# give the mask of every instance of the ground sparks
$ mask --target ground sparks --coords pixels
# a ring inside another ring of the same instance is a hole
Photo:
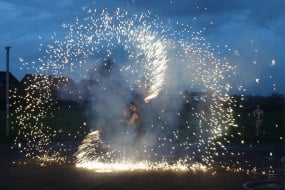
[[[194,172],[198,171],[202,172],[206,172],[208,171],[207,167],[202,165],[202,164],[197,163],[192,165],[188,165],[182,162],[178,162],[173,164],[169,164],[169,162],[158,162],[142,161],[138,162],[126,161],[111,163],[106,163],[93,161],[91,162],[76,163],[76,167],[91,170],[95,172],[101,173],[112,172],[125,172],[146,171],[168,171],[183,172],[187,172],[191,171]]]

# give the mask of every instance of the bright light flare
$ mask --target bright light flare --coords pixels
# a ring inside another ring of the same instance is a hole
[[[137,162],[127,161],[108,163],[93,161],[89,161],[91,162],[81,162],[76,164],[76,167],[91,170],[98,173],[120,172],[125,172],[146,171],[168,171],[183,172],[187,172],[191,171],[196,172],[196,171],[207,172],[208,168],[205,166],[201,164],[197,163],[190,165],[185,164],[181,161],[179,161],[173,164],[169,164],[169,163],[165,161],[163,162],[155,162],[143,161]]]
[[[145,103],[149,103],[152,99],[156,98],[159,94],[157,91],[156,93],[154,93],[146,97],[144,100]]]

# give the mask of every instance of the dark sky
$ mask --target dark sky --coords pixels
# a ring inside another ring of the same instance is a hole
[[[273,88],[273,83],[277,87],[276,92],[285,94],[284,76],[285,72],[285,13],[284,9],[285,5],[285,0],[184,0],[99,0],[95,1],[87,0],[0,0],[0,34],[1,38],[0,43],[2,50],[0,54],[1,65],[0,70],[5,70],[5,46],[11,46],[11,63],[10,68],[12,73],[20,80],[25,73],[34,71],[24,70],[20,70],[20,65],[19,58],[24,58],[37,59],[39,56],[38,49],[40,41],[38,37],[41,36],[44,43],[49,43],[53,40],[49,37],[55,32],[60,35],[63,32],[62,23],[73,23],[76,16],[80,17],[83,13],[81,7],[85,6],[100,9],[105,8],[112,9],[119,8],[128,10],[131,13],[138,13],[146,11],[151,11],[152,15],[156,15],[165,21],[170,20],[174,22],[179,22],[191,25],[197,31],[206,28],[203,34],[207,41],[211,43],[213,47],[219,46],[237,50],[240,55],[238,59],[229,57],[235,64],[241,64],[237,67],[242,73],[240,78],[260,78],[264,87],[256,88],[252,87],[257,94],[270,94]],[[248,76],[243,73],[249,70]],[[272,66],[272,60],[276,62]],[[180,28],[174,28],[176,31]],[[270,77],[270,79],[261,79]],[[252,63],[256,61],[256,65]]]

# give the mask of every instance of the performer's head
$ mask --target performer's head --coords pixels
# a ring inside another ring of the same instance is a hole
[[[131,111],[135,111],[138,107],[139,106],[135,103],[137,102],[132,101],[130,104],[130,109]]]

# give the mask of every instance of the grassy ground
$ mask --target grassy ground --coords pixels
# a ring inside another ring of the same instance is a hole
[[[89,128],[86,124],[88,120],[87,117],[90,117],[84,108],[76,107],[64,107],[59,109],[54,109],[47,115],[50,115],[41,122],[46,126],[50,126],[51,130],[60,131],[65,131],[63,132],[58,132],[54,140],[74,140],[81,139],[85,135]],[[0,110],[0,120],[1,124],[0,131],[0,142],[8,142],[16,136],[16,132],[18,127],[16,124],[12,124],[16,119],[15,115],[10,117],[11,125],[10,138],[5,137],[6,132],[5,127],[6,120],[5,119],[5,114],[6,114],[5,110]]]
[[[52,115],[44,120],[43,123],[48,126],[57,131],[60,131],[61,128],[63,132],[57,134],[54,140],[81,140],[85,135],[90,128],[88,125],[91,117],[93,121],[97,114],[83,107],[75,106],[73,107],[65,107],[58,109],[52,110]],[[285,113],[280,111],[279,112],[269,111],[271,112],[265,110],[265,118],[261,130],[261,140],[264,142],[284,142],[284,138],[285,118],[284,120]],[[245,112],[240,112],[236,118],[239,128],[232,127],[229,135],[227,138],[232,142],[240,142],[243,140],[245,143],[255,141],[255,128],[254,119],[251,113]],[[5,142],[11,140],[5,137],[5,110],[0,110],[0,142]],[[16,119],[12,115],[10,119],[12,123]]]
[[[89,114],[93,114],[92,113],[88,113],[86,109],[81,107],[65,107],[63,108],[52,110],[53,116],[48,118],[43,122],[48,126],[49,126],[53,129],[60,130],[61,128],[63,132],[57,134],[54,140],[81,140],[86,134],[86,132],[91,128],[87,125],[88,121]]]
[[[260,133],[260,140],[263,142],[284,142],[284,126],[285,128],[284,112],[278,112],[274,111],[268,112],[265,111],[265,115],[264,120],[261,126]],[[236,120],[239,127],[237,128],[232,128],[230,133],[234,135],[234,138],[232,140],[237,142],[242,140],[246,142],[252,142],[256,140],[255,133],[256,132],[255,125],[255,121],[251,113],[245,113],[241,112],[239,117],[238,115],[236,119]]]

